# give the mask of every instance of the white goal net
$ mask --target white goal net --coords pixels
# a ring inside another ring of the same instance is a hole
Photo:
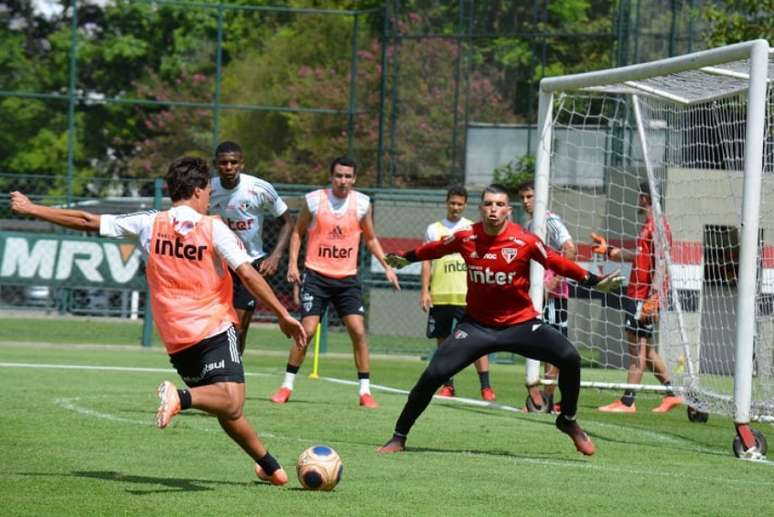
[[[541,139],[537,153],[535,229],[545,231],[545,210],[558,214],[569,229],[578,248],[578,260],[592,271],[606,272],[618,269],[629,280],[633,262],[615,262],[592,252],[591,232],[605,236],[610,245],[637,253],[637,239],[647,220],[639,201],[642,187],[651,197],[654,229],[651,291],[660,301],[653,341],[667,365],[673,385],[700,411],[756,420],[771,420],[774,413],[774,206],[766,203],[774,194],[774,98],[770,82],[774,75],[774,58],[762,40],[626,68],[547,79],[541,83]],[[604,296],[576,287],[571,288],[569,303],[569,337],[580,349],[585,360],[583,377],[588,385],[622,388],[630,360],[620,294]],[[660,384],[646,367],[640,388],[657,390]]]

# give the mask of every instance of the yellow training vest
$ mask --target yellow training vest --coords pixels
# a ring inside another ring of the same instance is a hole
[[[454,253],[432,261],[431,269],[430,288],[431,300],[434,305],[444,305],[465,306],[467,289],[467,269],[465,261],[459,253]],[[439,240],[453,233],[440,221],[434,224]]]

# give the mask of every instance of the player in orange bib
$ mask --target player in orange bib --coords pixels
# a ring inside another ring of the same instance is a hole
[[[330,166],[331,187],[317,190],[307,194],[290,240],[288,281],[300,285],[301,320],[308,336],[313,336],[321,317],[331,302],[344,323],[352,341],[359,382],[359,404],[368,408],[379,407],[370,392],[369,354],[364,321],[364,311],[360,282],[357,277],[358,253],[361,236],[370,252],[384,268],[386,277],[396,290],[400,288],[396,274],[384,259],[384,253],[374,230],[371,205],[368,196],[352,189],[356,179],[356,164],[351,158],[341,156],[335,159]],[[270,398],[274,403],[283,404],[289,400],[293,390],[295,378],[305,357],[306,349],[291,348],[283,382],[279,390]],[[305,266],[303,278],[299,270],[298,263],[301,240],[307,234]]]
[[[244,372],[238,348],[237,319],[231,303],[232,283],[227,267],[235,271],[245,286],[277,316],[280,329],[300,348],[306,344],[306,335],[301,324],[289,315],[260,274],[251,265],[252,260],[237,237],[220,218],[206,215],[211,193],[209,167],[206,161],[197,158],[183,157],[172,163],[165,177],[173,207],[164,212],[148,211],[122,215],[98,215],[83,211],[48,207],[34,204],[20,192],[11,193],[11,208],[17,214],[30,216],[72,229],[99,233],[103,236],[137,240],[147,264],[146,274],[153,317],[172,363],[189,389],[178,390],[171,381],[163,381],[158,389],[160,403],[156,416],[157,427],[165,428],[179,411],[195,408],[214,415],[223,429],[256,463],[255,470],[260,479],[279,486],[288,482],[288,476],[258,437],[243,413],[245,397]]]

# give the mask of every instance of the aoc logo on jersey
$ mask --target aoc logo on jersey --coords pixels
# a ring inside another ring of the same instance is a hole
[[[506,260],[506,262],[510,264],[517,256],[517,249],[511,248],[503,248],[502,250],[501,248],[501,253],[502,257]]]

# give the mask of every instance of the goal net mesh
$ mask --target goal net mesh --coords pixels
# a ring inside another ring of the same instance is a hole
[[[684,392],[691,406],[706,412],[733,415],[737,280],[741,226],[749,61],[740,61],[675,74],[554,94],[548,209],[562,218],[579,250],[577,260],[594,272],[607,272],[617,269],[629,280],[632,262],[614,262],[592,252],[591,232],[603,235],[611,245],[636,252],[638,237],[647,219],[639,203],[641,188],[646,187],[653,200],[652,291],[660,301],[653,342],[667,366],[673,384]],[[763,180],[757,274],[752,418],[774,415],[774,206],[767,203],[774,190],[774,140],[771,133],[774,100],[770,84],[767,90]],[[569,332],[585,359],[584,381],[624,383],[630,360],[621,294],[602,296],[574,285],[569,298]],[[646,365],[642,381],[646,388],[660,385]],[[769,57],[769,78],[774,77],[774,61]]]

